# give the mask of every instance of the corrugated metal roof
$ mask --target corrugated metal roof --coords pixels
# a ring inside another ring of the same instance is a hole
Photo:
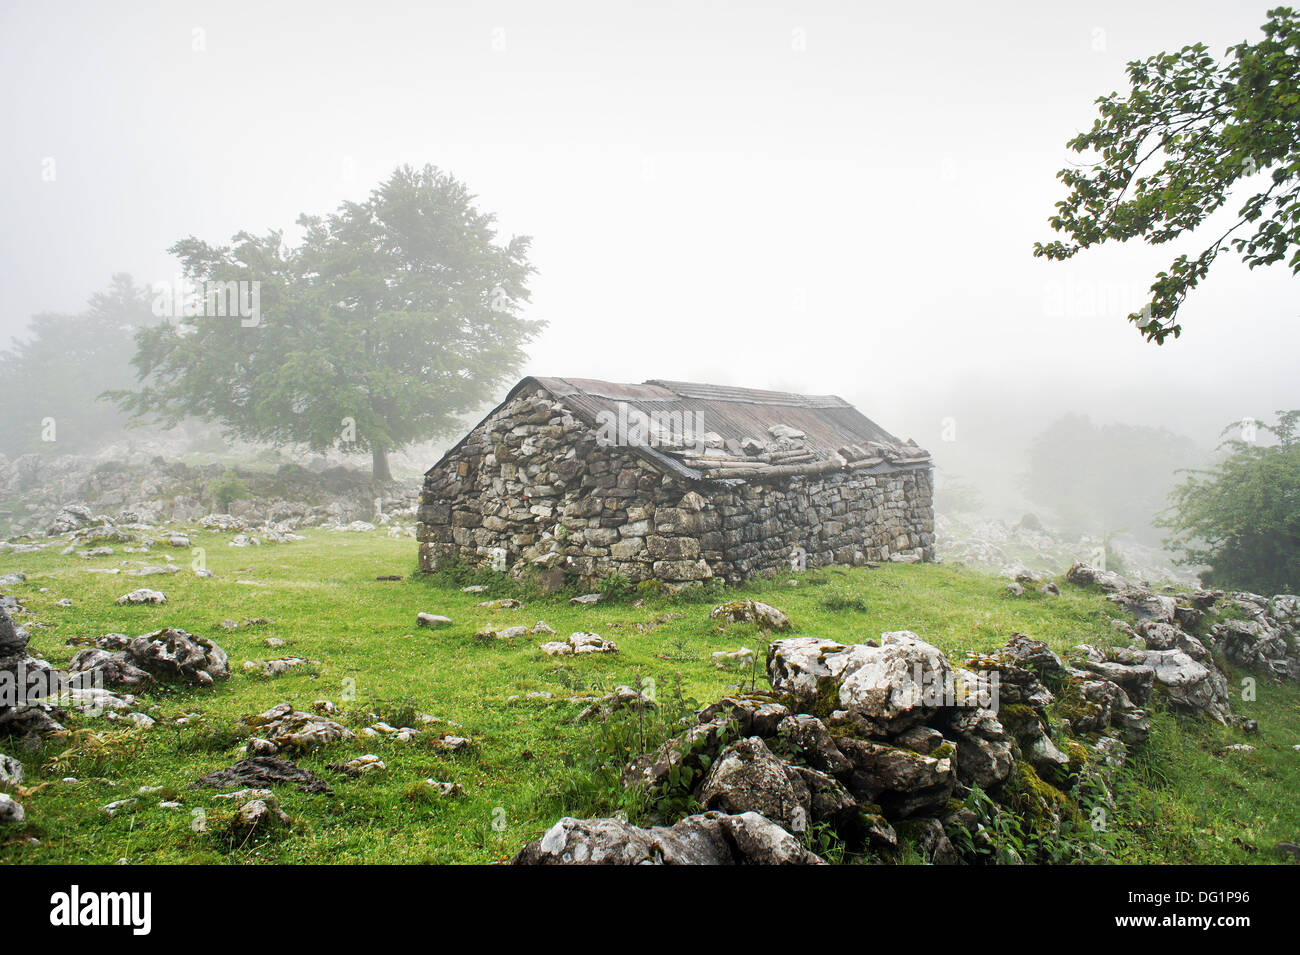
[[[680,428],[687,428],[687,438],[713,432],[734,449],[747,438],[768,442],[772,436],[768,428],[781,425],[804,432],[802,444],[817,460],[831,460],[841,447],[874,444],[906,448],[909,453],[922,453],[919,448],[906,445],[844,400],[834,395],[806,395],[696,383],[656,380],[635,384],[577,378],[531,377],[519,381],[502,404],[509,402],[523,389],[541,387],[567,406],[579,419],[592,426],[626,419],[634,410],[663,425],[675,440],[683,437]],[[693,481],[705,479],[703,472],[651,443],[634,448],[661,469]],[[887,464],[871,468],[869,474],[925,465],[911,464]]]

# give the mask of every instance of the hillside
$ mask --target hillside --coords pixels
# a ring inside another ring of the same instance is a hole
[[[1132,619],[1101,593],[1058,580],[1060,594],[1008,595],[1006,581],[949,565],[888,565],[784,575],[737,590],[672,598],[650,592],[613,593],[596,605],[571,605],[571,595],[519,591],[493,575],[418,577],[412,540],[377,531],[304,529],[300,540],[233,547],[234,533],[190,525],[130,532],[136,541],[80,539],[64,553],[61,539],[38,551],[0,553],[0,581],[34,653],[60,668],[106,633],[136,635],[170,626],[216,642],[230,655],[230,678],[205,689],[160,684],[133,692],[153,725],[138,726],[124,715],[68,716],[68,730],[29,750],[15,736],[0,740],[0,751],[20,760],[25,778],[8,792],[25,808],[25,822],[0,826],[0,861],[10,863],[217,862],[492,862],[508,860],[562,816],[588,817],[629,810],[637,823],[671,810],[626,799],[616,781],[623,763],[678,731],[673,719],[743,688],[764,689],[763,652],[771,637],[751,624],[720,624],[708,611],[723,599],[758,599],[781,608],[793,624],[788,637],[822,637],[850,645],[905,629],[959,661],[972,651],[993,651],[1018,632],[1045,642],[1062,657],[1081,642],[1104,648],[1128,643],[1112,621]],[[1300,836],[1300,812],[1292,796],[1300,783],[1300,686],[1258,679],[1258,699],[1240,700],[1239,673],[1228,672],[1234,713],[1258,722],[1258,733],[1173,714],[1153,700],[1150,737],[1110,781],[1115,800],[1104,827],[1068,826],[1050,846],[1062,861],[1248,863],[1285,861],[1274,847]],[[238,722],[287,701],[306,713],[321,699],[335,705],[334,718],[355,736],[296,755],[292,761],[326,782],[333,796],[279,785],[274,792],[291,825],[232,837],[233,805],[213,788],[190,788],[197,779],[236,763],[251,733]],[[655,687],[658,706],[574,722],[592,700],[637,680]],[[617,652],[551,657],[538,646],[581,630],[616,642]],[[825,840],[811,848],[843,861],[921,861],[903,826],[898,854],[859,853]],[[719,670],[709,654],[745,647],[756,651],[754,665]],[[166,592],[164,605],[119,606],[114,600],[141,586]],[[330,767],[366,754],[379,756],[386,768],[352,775]],[[483,628],[533,627],[542,620],[554,631],[476,638]],[[304,658],[278,676],[244,664],[288,657]],[[446,615],[449,626],[416,627],[419,612]],[[513,610],[478,607],[483,601],[512,597],[524,602]],[[208,578],[191,572],[192,547],[202,547]],[[444,796],[428,780],[458,784],[462,792]],[[188,535],[187,547],[166,546],[175,532]],[[154,577],[129,574],[145,566],[164,567]],[[1019,835],[1007,841],[1022,856],[1027,850]],[[108,815],[105,805],[134,799]]]

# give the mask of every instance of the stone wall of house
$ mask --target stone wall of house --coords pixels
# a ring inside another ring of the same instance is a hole
[[[871,475],[847,470],[815,478],[799,478],[774,484],[744,483],[713,496],[720,517],[721,561],[715,568],[730,579],[738,579],[800,559],[808,567],[832,564],[849,565],[900,557],[934,558],[934,529],[932,473],[928,468]]]
[[[808,566],[887,559],[892,555],[912,554],[929,560],[933,553],[932,487],[928,469],[873,476],[850,472],[764,484],[717,482],[695,489],[688,482],[659,472],[630,448],[601,446],[594,432],[543,391],[518,396],[483,423],[425,480],[417,524],[421,568],[429,572],[457,561],[523,574],[528,571],[593,578],[619,573],[634,582],[653,579],[684,586],[718,576],[734,581],[760,571],[790,566],[792,552],[801,547]]]

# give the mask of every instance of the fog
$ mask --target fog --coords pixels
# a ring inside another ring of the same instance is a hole
[[[638,381],[657,377],[841,395],[888,429],[934,450],[941,466],[993,488],[1011,483],[1030,437],[1068,410],[1102,422],[1163,426],[1210,448],[1225,423],[1295,405],[1296,283],[1283,266],[1251,272],[1226,255],[1182,309],[1183,337],[1160,347],[1145,342],[1123,316],[1140,306],[1151,278],[1181,251],[1200,251],[1216,220],[1188,242],[1096,248],[1065,264],[1032,258],[1032,242],[1056,237],[1045,223],[1064,191],[1054,174],[1075,158],[1063,144],[1093,121],[1095,97],[1126,87],[1125,62],[1201,40],[1214,52],[1257,34],[1271,3],[903,4],[654,3],[313,3],[8,3],[0,17],[3,226],[0,250],[7,276],[0,343],[20,334],[33,313],[77,310],[118,271],[144,284],[172,280],[179,268],[165,249],[187,234],[222,243],[240,230],[294,229],[294,218],[362,198],[398,164],[434,164],[467,182],[505,235],[532,235],[533,295],[525,314],[550,324],[530,348],[525,373]]]

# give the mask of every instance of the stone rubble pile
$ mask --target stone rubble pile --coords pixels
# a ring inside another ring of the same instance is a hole
[[[542,644],[540,648],[545,655],[556,656],[578,655],[596,653],[616,653],[618,649],[614,642],[594,633],[584,632],[576,632],[564,641],[553,641]]]
[[[1141,746],[1152,732],[1149,708],[1158,699],[1167,709],[1253,730],[1253,724],[1232,714],[1228,680],[1215,658],[1279,679],[1296,679],[1300,668],[1300,597],[1197,591],[1164,593],[1098,568],[1075,564],[1065,577],[1073,585],[1098,588],[1136,621],[1116,624],[1131,646],[1077,645],[1064,661],[1043,642],[1018,633],[993,653],[973,653],[956,665],[943,652],[907,631],[883,633],[878,641],[847,645],[813,636],[778,639],[767,650],[767,671],[773,691],[728,697],[703,709],[682,733],[625,767],[622,785],[662,793],[683,788],[706,812],[667,827],[638,828],[618,819],[563,819],[516,857],[518,864],[751,861],[725,858],[713,836],[745,817],[764,832],[800,837],[814,826],[831,827],[848,846],[889,853],[898,847],[900,825],[931,862],[962,862],[957,846],[989,841],[980,819],[960,801],[973,786],[1030,810],[1036,826],[1059,828],[1069,792],[1086,774],[1112,804],[1111,781],[1131,746]],[[818,859],[776,851],[764,860],[814,862]],[[597,705],[585,711],[588,719],[609,716]],[[1208,629],[1201,623],[1211,611],[1221,616]],[[723,613],[725,619],[752,619],[752,615]]]
[[[1276,679],[1300,681],[1300,597],[1293,595],[1262,596],[1254,593],[1201,590],[1160,592],[1118,574],[1081,563],[1071,566],[1065,578],[1074,585],[1099,588],[1109,599],[1138,618],[1136,626],[1128,631],[1138,649],[1145,653],[1144,662],[1155,669],[1157,682],[1168,688],[1177,705],[1188,710],[1216,710],[1226,720],[1226,680],[1212,660],[1217,654],[1230,664],[1259,672]],[[1210,612],[1219,616],[1203,639],[1190,634]]]
[[[941,828],[928,838],[931,859],[956,856],[944,827],[975,825],[952,801],[970,785],[995,793],[1017,783],[1017,760],[1024,760],[1038,786],[1071,788],[1082,770],[1048,722],[1045,710],[1057,698],[1047,684],[1068,685],[1076,678],[1046,645],[1018,634],[999,652],[973,657],[966,666],[953,666],[944,653],[907,631],[884,633],[878,642],[846,645],[816,638],[783,638],[770,645],[766,664],[773,692],[725,698],[699,712],[694,726],[626,767],[623,785],[661,791],[683,778],[701,807],[723,820],[756,813],[763,823],[797,837],[813,826],[830,825],[848,844],[890,853],[899,845],[896,825],[916,821],[923,829],[936,819]],[[526,847],[517,862],[623,858],[610,840],[622,836],[635,857],[669,838],[662,829],[640,830],[606,820],[564,820],[545,837],[557,848]],[[1133,717],[1118,727],[1124,733],[1142,714],[1119,686],[1088,672],[1086,682],[1107,687],[1112,710]],[[1089,709],[1095,734],[1112,726]],[[1091,745],[1111,751],[1121,743],[1104,737]]]

